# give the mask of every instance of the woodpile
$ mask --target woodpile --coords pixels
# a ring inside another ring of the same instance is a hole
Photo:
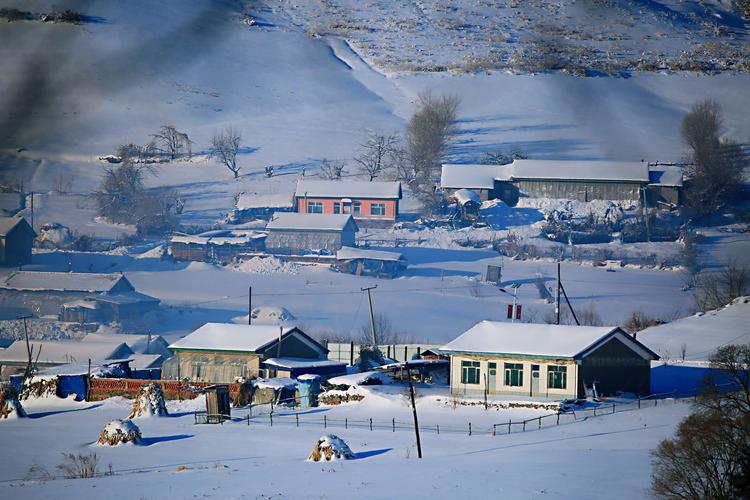
[[[117,419],[109,422],[100,433],[97,443],[103,445],[115,446],[128,443],[139,444],[142,437],[140,430],[131,420],[121,420]]]
[[[334,392],[329,394],[323,393],[318,398],[318,403],[325,405],[338,405],[344,403],[359,401],[363,400],[365,396],[360,394],[338,393]]]
[[[52,376],[50,377],[34,377],[24,385],[23,391],[21,395],[21,399],[38,398],[43,398],[57,395],[58,380],[58,376]]]
[[[129,419],[149,416],[167,416],[168,414],[165,404],[164,396],[161,386],[156,383],[151,383],[141,387],[139,395],[134,401],[130,415],[128,417]]]
[[[0,419],[19,418],[26,417],[27,415],[18,398],[17,392],[13,386],[9,384],[0,385]]]
[[[354,459],[356,457],[344,440],[334,435],[330,434],[319,438],[307,460],[317,462],[324,461],[341,460]]]

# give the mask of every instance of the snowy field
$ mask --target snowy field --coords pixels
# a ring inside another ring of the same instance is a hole
[[[322,414],[330,418],[395,418],[409,423],[410,413],[404,395],[374,392],[361,402],[301,411],[301,419],[317,417],[317,423],[295,427],[293,421],[273,425],[242,421],[243,409],[232,413],[237,420],[220,425],[195,425],[191,410],[202,405],[201,401],[167,403],[172,416],[135,419],[144,437],[144,444],[106,448],[92,444],[108,420],[127,416],[131,402],[117,398],[97,403],[39,400],[25,403],[31,418],[0,422],[0,448],[14,450],[14,459],[5,463],[0,471],[0,494],[4,498],[47,498],[99,496],[110,498],[207,497],[230,498],[329,498],[337,497],[380,498],[389,497],[430,498],[450,496],[484,498],[491,494],[511,498],[629,498],[646,496],[650,474],[650,451],[658,441],[672,434],[677,421],[689,413],[689,404],[668,402],[658,406],[582,420],[576,423],[522,433],[492,436],[487,432],[491,424],[543,415],[538,409],[485,410],[481,407],[451,407],[429,395],[416,399],[421,425],[450,424],[464,427],[470,420],[477,430],[472,434],[421,432],[424,459],[418,461],[413,434],[410,430],[322,428]],[[93,479],[61,479],[38,481],[41,468],[56,476],[63,452],[97,453],[103,473],[111,462],[114,475]],[[329,432],[343,438],[357,456],[356,460],[321,463],[305,462],[317,438]],[[39,466],[31,477],[27,474],[32,465]],[[29,447],[29,442],[45,444]]]

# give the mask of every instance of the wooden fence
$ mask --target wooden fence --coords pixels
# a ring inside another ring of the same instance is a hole
[[[88,400],[95,401],[106,399],[110,397],[119,396],[132,399],[138,396],[141,387],[151,383],[158,383],[162,388],[165,399],[193,399],[199,394],[201,389],[214,384],[203,382],[180,382],[173,380],[151,380],[129,379],[99,378],[92,378],[90,383]],[[239,391],[240,384],[229,384],[230,397],[234,397]]]

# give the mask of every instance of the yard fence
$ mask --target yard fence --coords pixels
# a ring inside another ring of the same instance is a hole
[[[161,385],[163,393],[165,399],[192,399],[198,396],[203,388],[216,384],[205,382],[181,382],[174,380],[153,380],[131,379],[97,378],[92,378],[90,382],[88,400],[93,401],[103,400],[115,396],[120,396],[132,399],[137,397],[142,386],[154,383]],[[239,391],[240,384],[234,383],[229,385],[230,397],[234,397]]]
[[[415,355],[418,356],[426,350],[440,347],[440,344],[383,344],[377,346],[385,357],[400,362],[410,361]],[[352,364],[359,356],[360,349],[363,345],[352,342],[339,343],[335,342],[328,342],[327,347],[329,350],[328,359]]]

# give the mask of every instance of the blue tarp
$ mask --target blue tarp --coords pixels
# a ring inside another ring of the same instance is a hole
[[[59,397],[66,398],[72,394],[76,394],[75,401],[81,401],[85,399],[86,391],[86,375],[58,375],[58,381],[57,394]]]

